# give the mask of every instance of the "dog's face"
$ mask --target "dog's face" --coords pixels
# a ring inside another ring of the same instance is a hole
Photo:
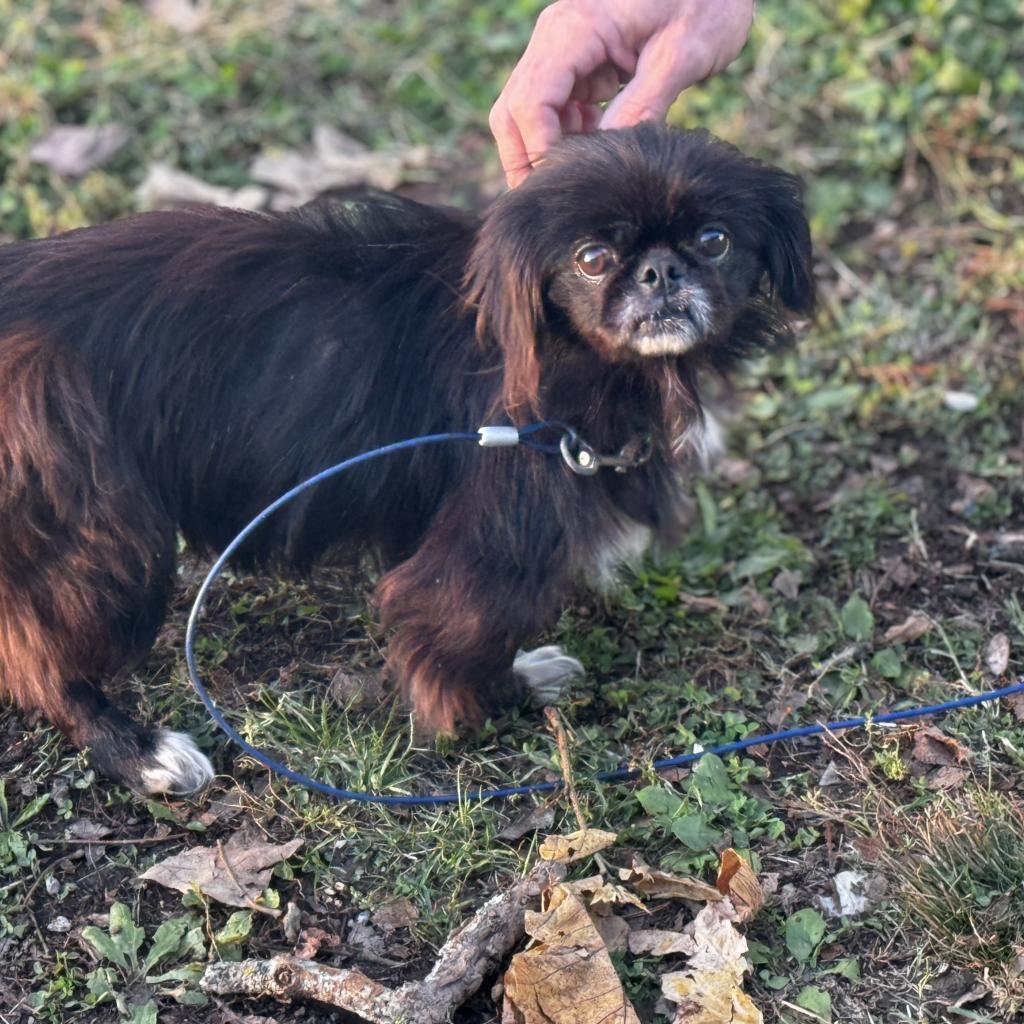
[[[769,343],[786,330],[786,312],[807,312],[813,303],[810,236],[796,179],[702,133],[686,133],[645,124],[636,128],[569,138],[555,149],[524,185],[502,197],[490,210],[481,229],[470,273],[471,295],[478,304],[481,330],[492,332],[506,356],[506,399],[511,406],[533,402],[540,372],[537,342],[546,336],[589,347],[599,359],[616,362],[682,357],[722,366],[746,351]]]

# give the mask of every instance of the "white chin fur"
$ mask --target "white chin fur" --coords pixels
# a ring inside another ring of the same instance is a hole
[[[573,679],[582,677],[586,672],[578,660],[569,656],[558,645],[549,645],[530,651],[519,651],[514,659],[513,670],[531,692],[536,699],[546,704],[556,701],[564,694]]]
[[[666,332],[646,336],[633,338],[630,343],[635,352],[642,356],[677,355],[685,354],[696,344],[696,340],[688,333]]]
[[[143,790],[151,794],[165,793],[180,794],[190,793],[203,788],[212,781],[214,774],[211,763],[197,747],[192,737],[185,733],[162,730],[158,733],[149,767],[140,772],[140,783]]]

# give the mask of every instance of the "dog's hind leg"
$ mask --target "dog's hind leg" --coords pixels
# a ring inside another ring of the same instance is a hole
[[[92,395],[87,377],[73,356],[32,335],[0,337],[0,688],[24,709],[41,711],[80,749],[88,748],[91,762],[105,774],[137,790],[185,792],[201,787],[212,775],[210,764],[187,735],[141,727],[106,699],[97,682],[146,653],[161,622],[174,568],[174,528],[131,467],[131,462],[111,441],[109,428]]]

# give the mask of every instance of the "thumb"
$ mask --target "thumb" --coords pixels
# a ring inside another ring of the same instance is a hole
[[[620,91],[614,100],[609,103],[600,120],[600,129],[627,127],[646,121],[662,121],[678,92],[673,90],[670,97],[666,89],[651,89],[650,83],[635,79]]]
[[[601,129],[627,127],[644,121],[664,119],[669,108],[683,90],[711,73],[714,63],[703,46],[690,40],[683,39],[676,33],[666,33],[648,43],[639,58],[635,75],[606,108],[600,124]]]

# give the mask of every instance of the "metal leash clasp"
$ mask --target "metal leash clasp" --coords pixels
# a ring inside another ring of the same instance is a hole
[[[597,473],[601,465],[599,457],[592,447],[588,444],[574,431],[567,428],[560,439],[559,448],[564,461],[573,473],[583,476],[591,476]]]
[[[612,468],[619,474],[639,467],[648,461],[653,453],[653,442],[649,436],[637,437],[628,442],[614,455],[599,454],[571,428],[566,428],[559,443],[559,448],[564,461],[573,473],[583,476],[594,476],[601,468]]]

